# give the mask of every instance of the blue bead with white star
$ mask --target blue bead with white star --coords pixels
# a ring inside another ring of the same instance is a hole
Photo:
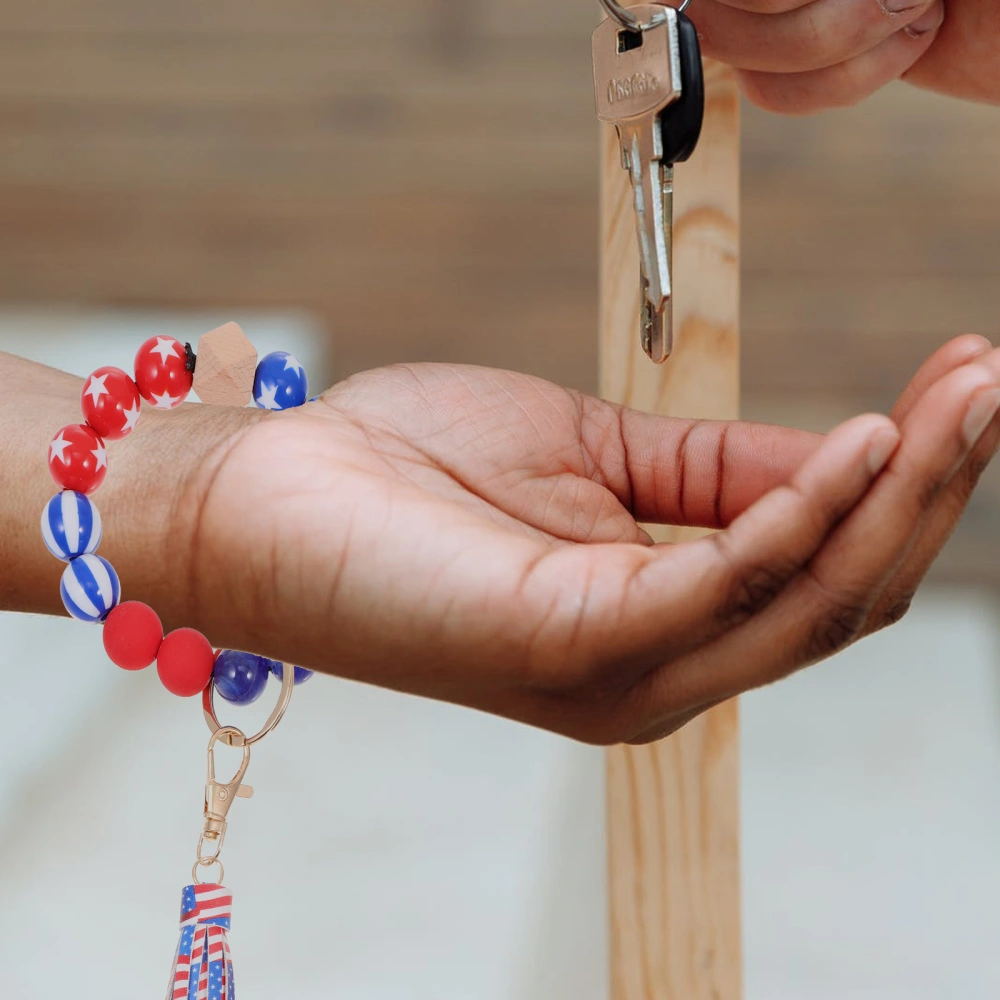
[[[95,552],[102,538],[102,520],[96,507],[86,495],[72,490],[68,490],[55,494],[46,505],[41,515],[41,531],[45,545],[56,558],[67,562],[75,557]]]
[[[303,405],[308,397],[308,381],[304,369],[294,356],[286,352],[278,351],[266,355],[258,364],[254,377],[253,397],[257,407],[270,410],[283,410]]]
[[[120,584],[116,572],[107,560],[94,554],[85,554],[71,560],[63,572],[60,589],[63,602],[70,615],[78,620],[91,623],[102,622],[120,601]]]

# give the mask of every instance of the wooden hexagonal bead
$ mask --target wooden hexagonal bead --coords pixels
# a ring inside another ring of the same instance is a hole
[[[250,401],[258,355],[256,350],[237,323],[230,322],[203,335],[199,341],[193,386],[202,402],[216,405],[245,406]]]

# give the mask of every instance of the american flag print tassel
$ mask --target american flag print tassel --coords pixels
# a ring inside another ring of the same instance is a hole
[[[232,895],[222,883],[225,879],[224,868],[219,856],[225,840],[229,811],[235,799],[252,797],[253,789],[242,782],[250,760],[250,746],[271,731],[283,715],[293,688],[295,671],[285,669],[282,682],[282,695],[276,708],[262,730],[250,738],[237,728],[216,726],[208,743],[203,828],[198,843],[196,860],[192,868],[192,883],[183,889],[181,902],[180,935],[166,1000],[235,1000],[233,967],[228,938],[231,921]],[[221,741],[242,750],[242,759],[235,775],[228,783],[216,779],[215,746]],[[218,881],[200,881],[201,869],[213,869],[218,866]],[[203,703],[206,717],[214,718],[210,694],[206,693]]]
[[[185,887],[182,894],[179,943],[175,956],[172,976],[166,1000],[235,1000],[233,966],[228,941],[228,933],[231,923],[232,894],[224,886],[216,884],[193,884]]]

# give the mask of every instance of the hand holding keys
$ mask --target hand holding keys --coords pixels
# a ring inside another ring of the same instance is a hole
[[[593,48],[596,100],[599,120],[616,125],[621,144],[623,166],[629,171],[633,192],[640,254],[641,334],[644,351],[658,364],[666,360],[672,350],[672,266],[673,166],[690,158],[700,136],[704,113],[704,83],[697,31],[691,21],[677,10],[657,4],[646,4],[628,8],[626,13],[634,17],[637,27],[628,27],[615,15],[606,19],[593,34]]]

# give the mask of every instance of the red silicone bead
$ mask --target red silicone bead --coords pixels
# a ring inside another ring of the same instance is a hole
[[[184,401],[192,387],[193,374],[187,370],[187,360],[185,346],[174,338],[153,336],[142,344],[135,357],[135,380],[142,397],[157,408],[172,409]]]
[[[119,604],[112,610],[104,624],[103,638],[106,651],[113,663],[126,670],[139,670],[150,666],[156,658],[163,638],[161,622],[154,610],[144,603],[131,601]]]
[[[206,637],[194,629],[180,628],[168,634],[162,641],[157,656],[157,671],[161,681],[170,692],[181,697],[189,697],[201,693],[207,686],[211,677],[214,663],[214,650]]]
[[[140,413],[140,396],[136,383],[121,369],[113,367],[104,367],[93,372],[85,382],[81,398],[82,410],[87,423],[105,440],[118,440],[124,438],[134,429]]]
[[[107,453],[103,440],[91,427],[81,424],[64,426],[50,442],[48,457],[50,473],[62,490],[73,490],[85,494],[90,494],[97,490],[103,482],[107,472]]]

